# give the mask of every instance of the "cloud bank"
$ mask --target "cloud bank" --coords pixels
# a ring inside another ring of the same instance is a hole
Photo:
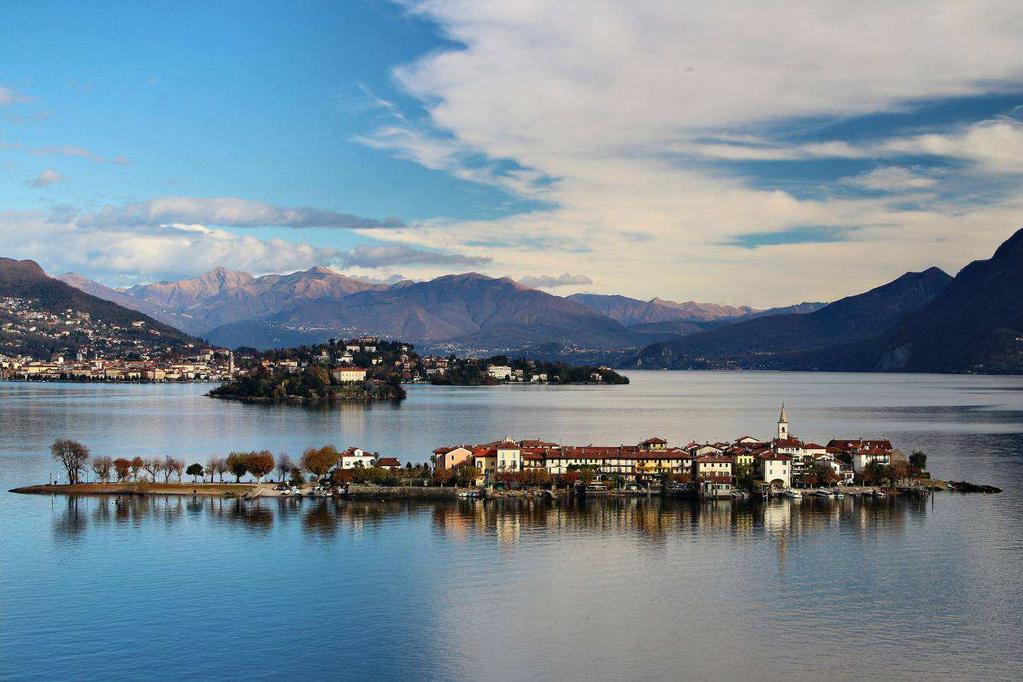
[[[196,224],[246,228],[253,227],[330,228],[369,230],[402,227],[402,222],[396,218],[373,219],[330,210],[306,207],[286,207],[262,202],[231,197],[207,198],[185,197],[166,197],[117,206],[106,206],[97,211],[84,213],[78,217],[77,223],[84,227],[131,227],[173,224]]]
[[[479,257],[414,248],[403,244],[393,245],[360,245],[340,256],[339,261],[344,267],[377,268],[412,265],[427,265],[447,267],[470,267],[486,264],[492,260],[488,257]]]
[[[436,23],[456,46],[435,51],[394,71],[395,81],[426,110],[425,118],[399,117],[362,139],[363,143],[464,179],[499,184],[521,197],[551,207],[493,220],[442,220],[382,234],[380,238],[430,250],[458,244],[468,250],[500,253],[499,263],[522,277],[562,271],[566,258],[600,282],[601,291],[761,305],[786,304],[804,297],[833,298],[867,289],[907,271],[935,264],[955,271],[966,259],[984,256],[1018,224],[1023,195],[1018,189],[979,199],[960,187],[982,187],[993,174],[1004,188],[1023,170],[1019,121],[985,114],[976,120],[928,120],[920,114],[930,104],[1023,91],[1023,6],[1013,2],[933,3],[754,2],[698,5],[649,0],[482,3],[469,0],[428,0],[408,3],[409,10]],[[808,169],[794,183],[748,164],[781,162],[818,163],[831,159],[852,163],[846,179],[810,184]],[[873,134],[827,136],[825,132],[843,121],[885,113],[904,119],[867,127]],[[793,235],[839,235],[838,239],[793,241]],[[940,169],[917,169],[923,158]]]
[[[574,274],[564,273],[557,276],[552,275],[524,276],[517,280],[523,285],[534,288],[552,288],[568,286],[589,285],[594,283],[589,277],[579,274]]]

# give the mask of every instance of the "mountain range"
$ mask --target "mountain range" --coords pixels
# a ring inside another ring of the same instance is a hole
[[[445,276],[425,282],[404,281],[391,285],[368,283],[325,268],[259,277],[220,268],[193,279],[112,289],[70,273],[62,278],[77,288],[223,346],[285,347],[363,333],[408,340],[427,352],[514,353],[545,359],[583,359],[639,368],[732,368],[877,371],[1022,372],[1023,364],[1023,230],[1006,241],[990,259],[971,263],[953,278],[938,268],[908,273],[870,291],[829,303],[805,303],[767,310],[655,298],[645,301],[617,295],[577,294],[562,298],[507,279],[472,273]]]
[[[47,275],[37,263],[31,260],[17,260],[0,257],[0,297],[33,301],[32,310],[60,316],[68,312],[87,313],[92,322],[118,328],[117,335],[126,340],[137,340],[142,346],[153,349],[197,344],[201,342],[172,326],[160,322],[144,314],[107,299],[93,295]],[[30,342],[39,348],[45,348],[48,353],[76,351],[80,345],[90,343],[85,336],[69,335],[47,340],[27,338],[23,332],[19,335],[22,347]],[[10,311],[0,307],[0,319],[14,319]],[[5,335],[0,341],[16,343],[15,334],[9,338]],[[144,323],[138,327],[132,323]]]
[[[763,369],[784,368],[807,352],[873,337],[890,329],[905,315],[928,303],[946,287],[952,278],[937,267],[918,273],[908,273],[889,283],[862,294],[844,298],[807,314],[778,314],[741,321],[720,328],[647,347],[634,362],[637,367],[678,368],[734,367]]]
[[[811,353],[799,359],[801,367],[858,371],[965,372],[1023,374],[1023,230],[1019,230],[998,248],[991,258],[970,263],[931,301],[904,316],[887,331],[871,338],[833,348],[825,353]]]
[[[649,346],[625,365],[648,368],[688,368],[723,367],[796,370],[1006,373],[1023,374],[1023,229],[1004,242],[990,259],[973,261],[953,278],[936,268],[907,274],[882,287],[835,302],[815,312],[799,316],[778,315],[745,322]]]
[[[737,307],[693,302],[677,303],[661,299],[642,301],[626,297],[590,294],[560,297],[525,286],[507,278],[494,278],[475,273],[445,276],[425,282],[402,281],[388,286],[356,280],[325,267],[284,275],[256,276],[219,267],[196,278],[113,289],[71,272],[60,279],[87,292],[138,311],[222,346],[282,347],[321,342],[332,337],[371,334],[410,341],[425,350],[477,352],[481,353],[518,352],[546,358],[570,355],[605,360],[620,359],[650,343],[708,329],[719,324],[765,313],[746,306]]]

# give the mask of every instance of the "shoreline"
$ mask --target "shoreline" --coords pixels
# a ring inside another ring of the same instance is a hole
[[[261,486],[254,483],[164,483],[148,482],[116,483],[44,484],[24,486],[11,489],[7,492],[19,494],[35,495],[58,494],[64,495],[131,496],[161,495],[176,496],[243,497],[257,491]]]
[[[456,500],[465,498],[467,494],[482,499],[525,498],[545,498],[553,500],[578,496],[566,490],[553,491],[544,488],[496,491],[442,486],[386,486],[350,484],[344,494],[336,495],[313,495],[307,491],[294,495],[285,495],[275,490],[276,482],[260,483],[158,483],[148,482],[126,483],[36,484],[9,489],[9,493],[33,495],[100,496],[194,496],[247,499],[268,498],[334,497],[354,499],[399,499]],[[932,481],[929,485],[910,487],[890,487],[885,489],[888,496],[899,496],[946,491],[950,492],[991,494],[1003,492],[1000,488],[961,481]],[[600,494],[585,496],[618,498],[635,497],[681,497],[676,493],[663,493],[658,490],[649,489],[640,491],[610,490]],[[863,486],[835,487],[849,497],[865,495]],[[311,488],[312,483],[303,487]]]

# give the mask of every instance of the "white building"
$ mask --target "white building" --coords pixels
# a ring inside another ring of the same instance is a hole
[[[375,458],[373,454],[367,452],[361,448],[356,447],[352,447],[342,453],[339,462],[340,469],[351,469],[359,467],[366,468],[373,466],[373,462]]]
[[[869,465],[876,462],[885,467],[891,463],[891,450],[863,448],[852,453],[852,460],[853,470],[858,473],[862,473]]]
[[[365,381],[367,370],[363,368],[353,367],[342,367],[333,369],[331,373],[335,380],[341,383]]]
[[[774,487],[791,488],[792,462],[790,455],[768,451],[761,454],[756,461],[759,478]]]
[[[487,367],[487,372],[489,376],[499,380],[506,380],[512,375],[512,368],[509,366],[492,365]]]

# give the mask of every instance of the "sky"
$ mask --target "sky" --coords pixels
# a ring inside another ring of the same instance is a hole
[[[375,282],[473,271],[508,277],[559,295],[586,292],[764,306],[841,298],[936,264],[952,274],[973,259],[985,258],[1023,223],[1023,4],[1017,2],[680,2],[577,0],[350,0],[346,2],[6,2],[0,9],[0,256],[34,259],[54,275],[72,270],[113,286],[193,276],[219,266],[262,274],[326,266]]]

